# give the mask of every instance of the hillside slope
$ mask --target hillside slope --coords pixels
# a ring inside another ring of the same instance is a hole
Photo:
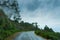
[[[17,31],[16,27],[15,26],[14,22],[13,22],[9,19],[7,17],[4,13],[2,9],[0,9],[0,40],[3,40],[10,35]]]
[[[11,20],[7,17],[2,9],[0,9],[0,40],[3,40],[7,37],[19,31],[19,32],[22,31],[29,31],[37,29],[33,26],[33,24],[27,23],[25,22],[21,23],[23,22],[19,23]]]

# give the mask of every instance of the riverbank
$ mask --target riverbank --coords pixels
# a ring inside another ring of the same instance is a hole
[[[17,32],[13,34],[5,39],[6,40],[12,40],[19,34],[21,33],[19,32]]]

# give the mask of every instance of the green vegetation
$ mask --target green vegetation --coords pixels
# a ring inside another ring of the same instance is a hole
[[[5,14],[1,8],[0,11],[0,40],[4,40],[11,35],[17,32],[26,31],[35,31],[36,34],[43,37],[47,39],[55,40],[59,40],[60,38],[60,33],[58,32],[54,32],[52,28],[49,28],[47,25],[43,28],[45,29],[39,29],[37,23],[30,23],[22,21],[21,21],[19,24],[17,20],[15,20],[13,21],[8,18]],[[35,24],[35,25],[34,26],[34,24]]]
[[[30,24],[31,23],[21,21],[20,26],[21,26],[21,30],[28,31],[28,30],[31,31],[36,29],[36,28],[32,23]]]
[[[35,31],[36,34],[43,37],[47,39],[56,40],[60,40],[60,33],[58,32],[54,32],[51,27],[50,29],[47,25],[43,28],[45,29],[40,29]]]
[[[26,31],[31,31],[32,29],[32,31],[36,29],[34,25],[23,21],[22,20],[19,24],[18,21],[15,20],[15,21],[10,20],[5,14],[3,11],[3,10],[0,9],[0,40],[5,40],[5,38],[6,38],[13,34],[17,32]]]
[[[36,34],[43,37],[47,39],[56,40],[60,40],[60,33],[58,32],[54,32],[52,28],[49,28],[47,25],[43,28],[45,29],[39,29],[37,23],[30,23],[22,21],[19,23],[17,22],[20,20],[21,20],[19,13],[19,9],[18,5],[17,0],[12,0],[14,1],[12,3],[9,1],[13,1],[11,0],[6,0],[8,1],[4,0],[5,1],[0,0],[1,3],[0,4],[1,9],[0,10],[0,40],[4,40],[11,35],[17,32],[26,31],[35,31]],[[5,7],[6,9],[11,10],[11,13],[7,13],[10,14],[9,16],[4,14],[6,13],[3,11]],[[10,19],[13,14],[14,17],[13,18],[14,20],[13,21],[11,20]],[[35,24],[35,25],[34,26],[34,24]]]
[[[13,34],[17,32],[25,31],[29,31],[33,30],[31,31],[36,30],[36,27],[32,24],[34,23],[30,23],[22,21],[20,22],[22,23],[19,23],[17,22],[21,20],[20,16],[20,12],[17,0],[0,0],[1,4],[0,2],[0,40],[5,40],[5,38],[6,38]],[[12,18],[15,20],[10,20],[10,19],[12,15],[14,16]],[[6,8],[9,12],[10,11],[9,13],[5,11]],[[7,14],[9,15],[5,15],[5,13]],[[12,1],[12,2],[11,3],[11,1]]]
[[[3,10],[0,9],[0,40],[4,40],[4,39],[17,31],[17,29],[15,27],[14,21],[13,23],[10,19],[8,19],[6,15],[5,16]]]

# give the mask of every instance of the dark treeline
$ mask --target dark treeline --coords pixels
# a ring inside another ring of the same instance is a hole
[[[60,33],[58,32],[53,32],[55,31],[51,28],[49,28],[46,24],[44,28],[45,29],[38,29],[34,32],[39,36],[41,36],[48,40],[60,40]]]

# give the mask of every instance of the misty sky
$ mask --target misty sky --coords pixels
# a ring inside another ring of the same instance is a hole
[[[37,22],[38,24],[39,26],[40,24],[39,28],[43,28],[46,24],[47,25],[51,28],[52,28],[56,31],[59,31],[60,32],[59,28],[60,30],[60,0],[18,0],[20,7],[21,12],[20,12],[22,20],[26,22],[32,23],[33,22]]]

